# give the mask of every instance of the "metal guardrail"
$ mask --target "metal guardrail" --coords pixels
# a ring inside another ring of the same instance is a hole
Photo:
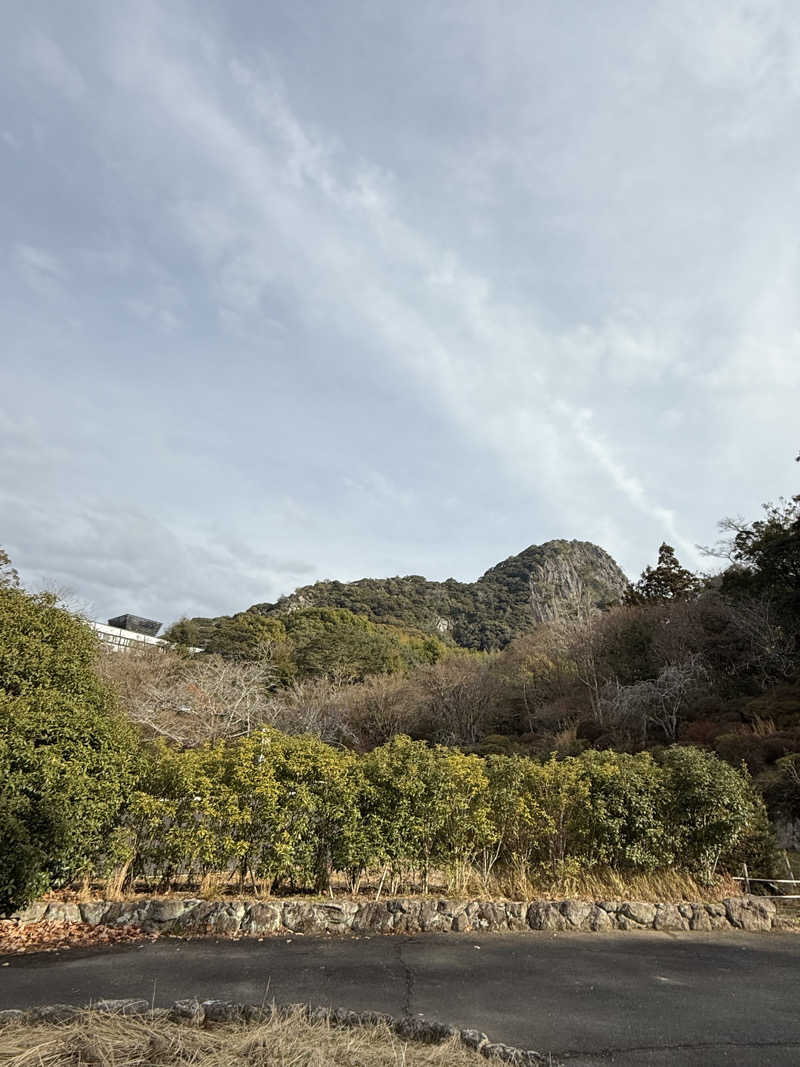
[[[770,878],[754,878],[749,876],[747,865],[743,863],[743,876],[734,876],[734,880],[744,883],[745,892],[750,895],[750,887],[752,883],[766,884],[771,886],[788,885],[795,889],[800,889],[800,879],[796,878],[793,873],[789,864],[788,857],[785,857],[788,870],[792,876],[786,879]],[[768,894],[772,897],[781,900],[800,900],[800,894],[790,894],[781,892]]]

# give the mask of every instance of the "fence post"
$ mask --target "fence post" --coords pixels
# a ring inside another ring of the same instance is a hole
[[[788,851],[784,849],[784,859],[788,874],[789,877],[792,881],[795,885],[797,880],[792,868],[788,855]]]
[[[750,896],[750,884],[748,870],[746,863],[743,863],[743,869],[745,889],[745,894]]]

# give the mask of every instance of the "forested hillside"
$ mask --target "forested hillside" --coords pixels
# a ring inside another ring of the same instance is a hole
[[[345,610],[377,624],[399,628],[414,634],[430,634],[447,644],[473,650],[492,651],[506,647],[510,641],[547,618],[572,617],[591,609],[605,609],[622,600],[629,582],[612,558],[602,549],[589,542],[556,540],[532,546],[491,568],[473,584],[450,579],[438,583],[416,575],[349,582],[323,581],[298,589],[274,603],[260,603],[233,617],[182,620],[168,635],[216,651],[230,651],[238,639],[247,640],[246,632],[259,631],[259,623],[250,616],[282,621],[289,629],[291,616],[306,609],[333,608]]]
[[[428,582],[419,578],[317,583],[271,605],[260,605],[232,619],[215,620],[209,631],[210,647],[225,654],[226,635],[234,638],[229,648],[244,648],[235,629],[275,636],[268,648],[273,679],[280,656],[293,656],[292,685],[272,689],[258,719],[292,731],[310,729],[327,739],[365,751],[401,733],[478,752],[574,755],[593,748],[634,752],[676,743],[702,745],[737,766],[743,761],[763,791],[774,814],[790,821],[800,815],[800,496],[767,506],[761,519],[721,523],[724,537],[717,550],[724,569],[713,579],[695,575],[681,565],[670,545],[662,544],[656,560],[633,585],[620,588],[616,604],[599,607],[620,572],[603,551],[587,544],[559,542],[527,550],[495,567],[474,584]],[[342,650],[358,647],[338,633],[359,626],[373,640],[409,641],[388,657],[362,651],[348,660]],[[291,635],[305,632],[310,616],[331,616],[327,637],[314,639],[312,656]],[[207,716],[198,737],[215,735],[220,720]],[[415,624],[415,635],[367,617]],[[309,605],[334,602],[336,608]],[[457,638],[472,649],[459,649]]]
[[[392,581],[316,585],[280,602],[207,623],[207,652],[190,655],[177,639],[198,644],[196,620],[173,627],[174,649],[103,653],[92,631],[47,594],[27,595],[5,556],[0,552],[0,783],[0,869],[0,902],[73,880],[90,864],[204,876],[218,870],[257,878],[324,887],[331,870],[359,872],[376,864],[426,868],[433,857],[450,871],[478,873],[489,849],[515,884],[603,869],[642,871],[663,863],[708,878],[746,858],[752,870],[774,870],[765,810],[789,848],[800,825],[800,495],[768,506],[760,519],[723,523],[722,573],[710,579],[684,569],[668,543],[632,586],[626,583],[609,557],[590,544],[555,542],[508,559],[471,586],[452,582],[463,598],[441,599],[452,584],[400,578],[394,610],[404,627],[373,619],[390,617]],[[467,591],[510,640],[498,651],[458,647],[454,637]],[[523,867],[514,874],[519,842],[504,845],[503,811],[530,812]],[[405,802],[437,839],[422,838],[413,819],[392,837]],[[440,608],[452,612],[438,636],[427,630]],[[622,599],[600,608],[617,575]],[[308,603],[335,594],[355,608]],[[251,826],[251,800],[258,794],[264,811]],[[570,826],[548,837],[568,814]],[[294,838],[281,820],[300,826]]]

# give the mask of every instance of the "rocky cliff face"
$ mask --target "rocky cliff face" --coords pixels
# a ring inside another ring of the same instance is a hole
[[[467,648],[491,650],[504,647],[511,639],[544,620],[575,615],[608,607],[621,599],[629,582],[614,560],[603,549],[589,542],[554,540],[541,545],[534,545],[494,566],[474,583],[464,583],[451,579],[435,583],[417,575],[379,579],[363,579],[348,583],[325,581],[305,586],[273,603],[255,605],[251,610],[266,615],[280,615],[308,607],[340,607],[368,617],[373,621],[429,632]]]

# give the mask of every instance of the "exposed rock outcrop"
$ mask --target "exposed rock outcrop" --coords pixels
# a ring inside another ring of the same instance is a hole
[[[361,579],[353,582],[323,581],[298,589],[274,603],[255,604],[250,610],[259,614],[281,616],[308,607],[344,608],[377,622],[426,631],[469,648],[490,650],[504,647],[514,637],[546,619],[573,615],[588,609],[603,609],[621,600],[629,581],[610,555],[594,543],[574,540],[553,540],[540,545],[533,545],[490,568],[476,582],[466,583],[450,579],[442,582],[430,581],[418,575],[377,579]],[[208,628],[218,620],[199,620]]]

